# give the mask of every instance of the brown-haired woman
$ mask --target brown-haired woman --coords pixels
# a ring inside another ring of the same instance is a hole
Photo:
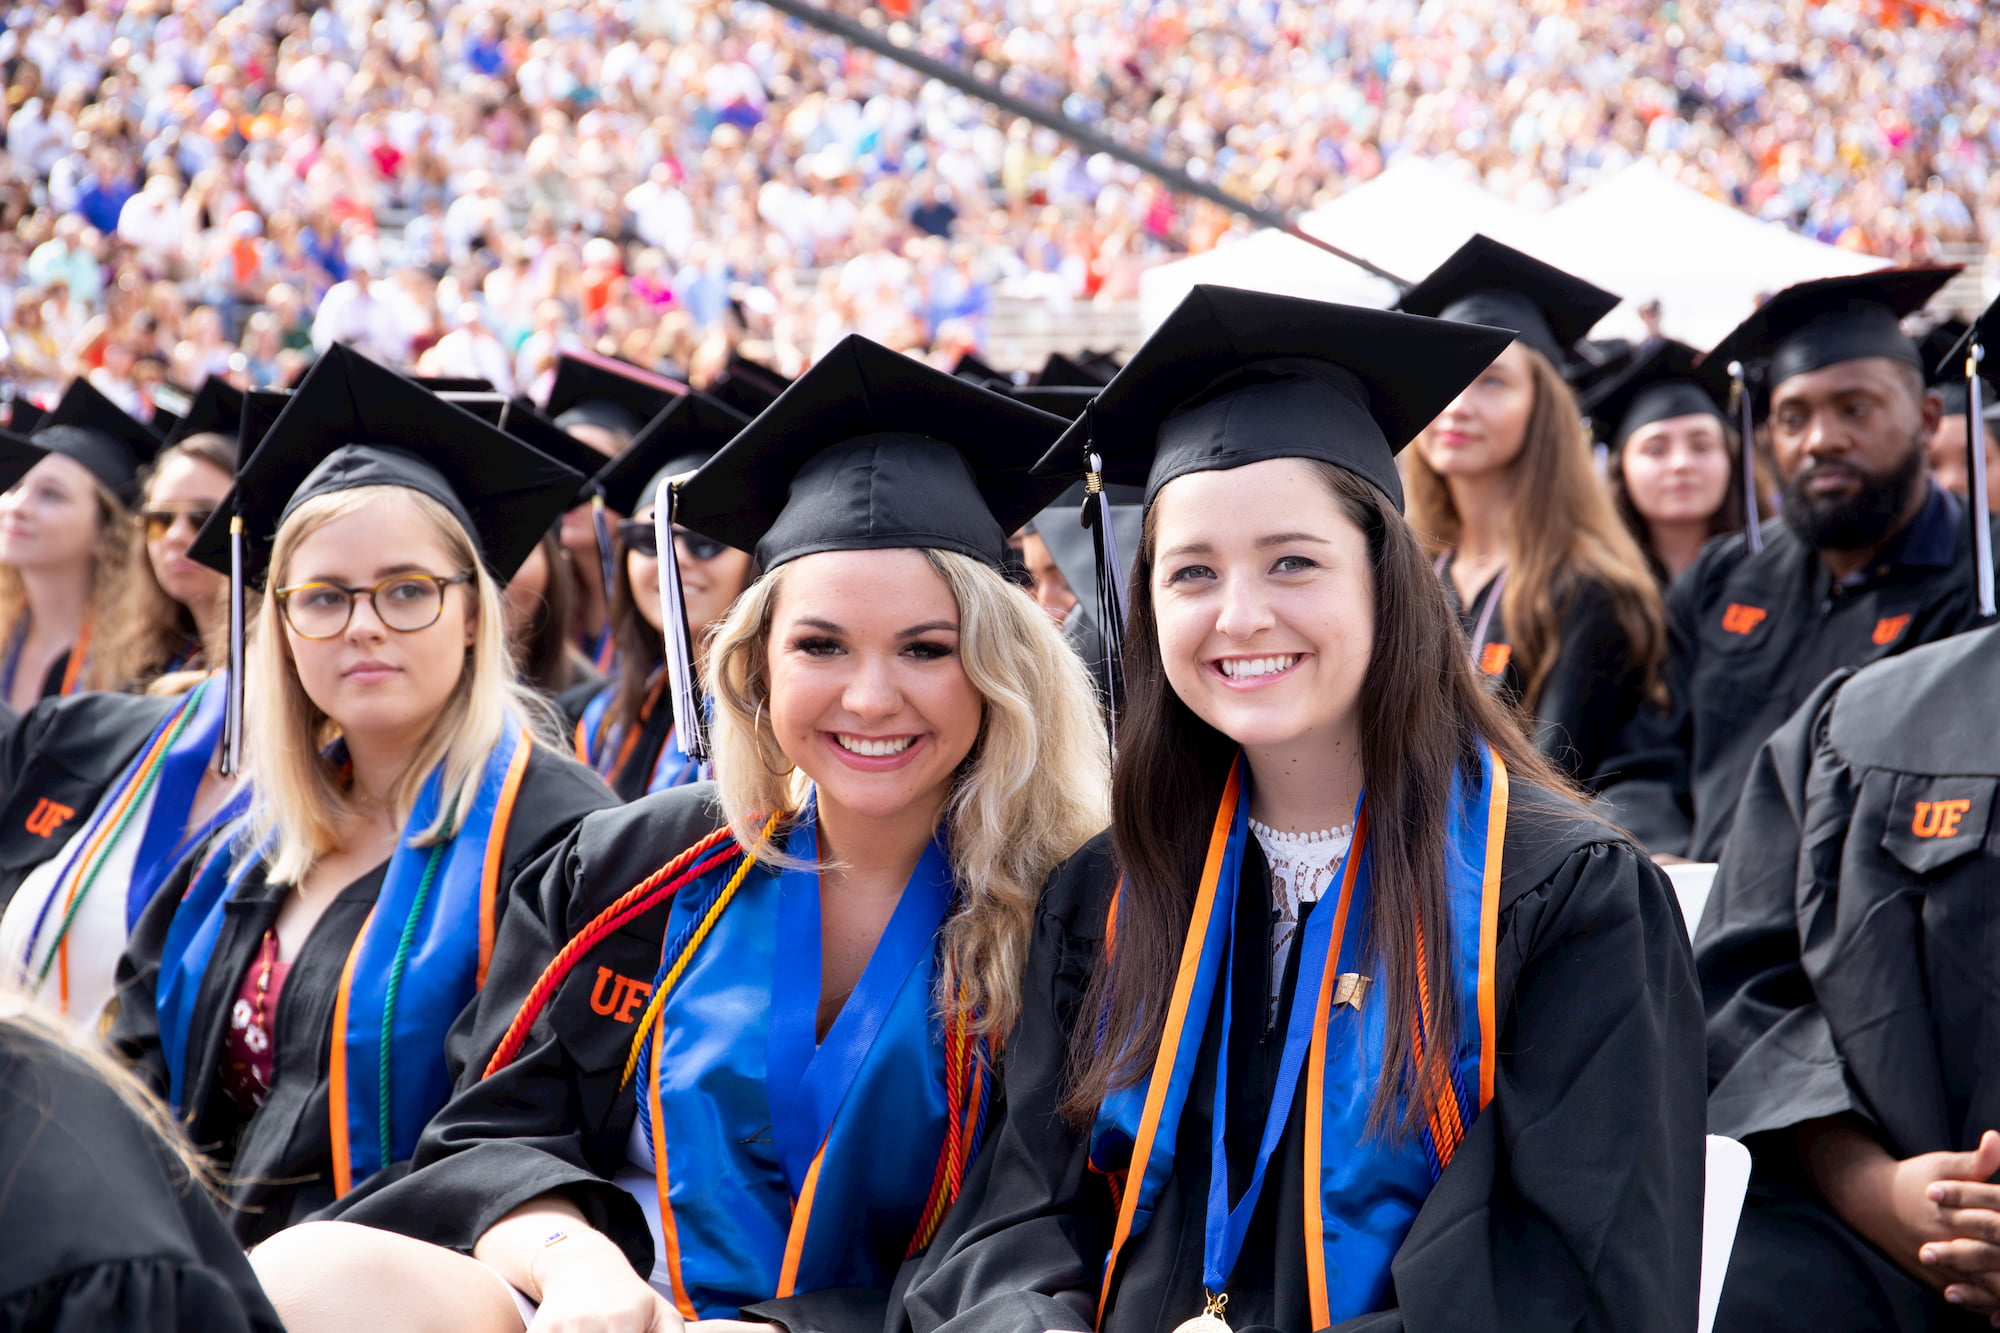
[[[0,699],[22,714],[44,696],[119,687],[126,683],[123,646],[97,629],[128,573],[138,533],[130,510],[137,497],[137,474],[159,448],[159,437],[113,404],[85,380],[77,380],[27,438],[9,437],[10,457],[32,466],[14,470],[15,481],[0,499]]]
[[[1624,835],[1594,819],[1481,688],[1427,556],[1401,514],[1393,451],[1493,357],[1507,334],[1412,317],[1198,286],[1044,464],[1105,456],[1105,481],[1146,480],[1150,503],[1130,601],[1110,831],[1056,871],[1044,893],[1006,1073],[1007,1113],[905,1299],[918,1333],[1061,1329],[1686,1329],[1695,1318],[1703,1175],[1702,1027],[1687,944],[1663,876]]]
[[[145,483],[138,518],[143,538],[106,620],[104,651],[118,658],[118,675],[135,688],[170,673],[223,665],[227,619],[227,578],[190,558],[189,551],[198,532],[229,492],[238,456],[237,441],[228,434],[203,431],[165,447]]]
[[[1426,540],[1470,642],[1471,662],[1531,719],[1536,747],[1570,777],[1586,780],[1596,775],[1616,727],[1656,686],[1666,646],[1664,608],[1653,574],[1597,478],[1579,404],[1558,368],[1565,352],[1618,299],[1517,252],[1478,237],[1402,300],[1402,310],[1519,331],[1520,336],[1443,409],[1405,457],[1409,521]]]
[[[1607,480],[1613,504],[1663,588],[1694,562],[1709,538],[1742,529],[1746,499],[1739,469],[1740,437],[1709,385],[1694,370],[1699,354],[1685,344],[1666,340],[1617,379],[1590,395],[1587,404],[1593,427],[1610,451]]]

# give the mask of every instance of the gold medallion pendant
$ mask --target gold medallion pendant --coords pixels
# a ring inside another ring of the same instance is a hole
[[[1203,1313],[1178,1325],[1172,1333],[1232,1333],[1224,1317],[1228,1298],[1226,1294],[1209,1294]]]

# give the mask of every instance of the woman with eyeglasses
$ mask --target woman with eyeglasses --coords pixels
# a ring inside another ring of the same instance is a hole
[[[587,700],[574,726],[576,755],[601,775],[622,800],[629,800],[710,776],[679,742],[666,679],[660,556],[655,521],[655,497],[664,481],[695,469],[747,424],[744,418],[707,396],[692,392],[648,426],[598,478],[608,508],[634,516],[617,523],[610,619],[617,662],[610,679]],[[674,527],[675,555],[690,641],[696,651],[755,576],[753,557],[706,536]]]
[[[1015,1015],[1037,1004],[1018,984],[1043,876],[1105,819],[1106,740],[1087,674],[1042,611],[1004,576],[1008,536],[1058,490],[1026,470],[1062,423],[857,337],[842,342],[677,493],[687,526],[754,549],[766,572],[729,612],[706,646],[718,777],[593,816],[515,892],[478,1014],[479,1041],[495,1055],[431,1123],[408,1176],[253,1251],[260,1279],[293,1333],[366,1328],[383,1333],[632,1330],[750,1333],[737,1319],[804,1330],[880,1330],[898,1270],[940,1224],[979,1148]],[[676,664],[675,708],[693,709],[692,685]]]
[[[245,697],[247,771],[256,776],[249,812],[193,847],[138,917],[117,972],[118,1012],[109,1034],[227,1171],[234,1228],[244,1244],[271,1234],[406,1158],[470,1052],[445,1039],[482,984],[509,879],[610,798],[596,779],[536,732],[545,706],[517,680],[499,588],[581,484],[576,474],[346,348],[322,356],[235,481],[246,581],[268,571],[248,644]],[[218,518],[195,545],[198,559],[228,564],[227,525]],[[71,895],[123,903],[115,866]],[[62,946],[60,923],[37,936],[38,961]],[[175,744],[169,734],[142,761],[169,762]],[[63,903],[47,919],[61,923],[76,915]]]
[[[84,380],[77,380],[27,437],[9,436],[13,448],[36,460],[0,497],[0,700],[23,715],[41,698],[89,689],[121,688],[130,680],[131,647],[104,623],[130,569],[138,532],[131,511],[139,496],[138,475],[159,449],[160,439]]]

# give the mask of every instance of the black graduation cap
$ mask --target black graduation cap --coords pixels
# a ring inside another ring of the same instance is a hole
[[[1522,342],[1543,354],[1560,369],[1572,359],[1574,346],[1619,303],[1619,297],[1562,270],[1482,235],[1474,235],[1427,277],[1403,295],[1396,307],[1398,311],[1516,331]]]
[[[30,438],[44,452],[72,457],[129,507],[138,499],[138,472],[155,458],[163,442],[150,428],[117,406],[85,379],[73,380],[56,406],[37,420]]]
[[[486,390],[431,389],[438,397],[464,409],[492,426],[500,427],[505,417],[509,403],[508,397],[490,389]]]
[[[1952,317],[1947,317],[1937,323],[1916,339],[1920,357],[1926,370],[1926,383],[1936,385],[1956,379],[1962,371],[1962,365],[1955,367],[1949,364],[1952,354],[1970,327],[1965,321]]]
[[[1312,458],[1344,468],[1376,486],[1400,508],[1403,496],[1394,457],[1515,339],[1508,330],[1209,285],[1196,285],[1037,465],[1037,471],[1088,480],[1085,519],[1097,542],[1100,623],[1112,669],[1113,715],[1120,690],[1117,667],[1123,634],[1122,565],[1104,483],[1144,483],[1147,505],[1169,481],[1189,473],[1230,469],[1277,458]]]
[[[1738,373],[1751,386],[1767,392],[1791,377],[1857,358],[1884,357],[1924,370],[1924,362],[1916,344],[1901,328],[1901,320],[1917,311],[1960,270],[1955,266],[1927,266],[1890,269],[1798,283],[1772,296],[1709,352],[1701,364],[1702,374],[1716,387],[1728,386]]]
[[[751,423],[751,418],[704,392],[692,391],[665,409],[642,429],[629,446],[599,472],[594,479],[611,510],[629,515],[646,506],[655,497],[660,479],[695,471]]]
[[[765,571],[812,552],[912,548],[954,551],[1001,569],[1009,559],[1008,535],[1040,511],[1063,487],[1066,480],[1036,477],[1032,465],[1063,428],[1063,421],[854,335],[848,336],[692,476],[674,487],[675,504],[655,508],[661,532],[661,586],[668,619],[680,632],[667,634],[677,734],[696,745],[705,745],[669,525],[674,521],[739,549],[753,551]]]
[[[254,450],[241,462],[230,499],[197,535],[190,556],[226,573],[230,564],[229,534],[231,513],[242,517],[245,586],[262,578],[278,527],[298,505],[315,496],[373,485],[403,486],[441,502],[468,529],[495,579],[506,582],[575,494],[582,480],[576,472],[344,345],[334,345],[315,364]]]
[[[498,425],[507,434],[576,472],[587,479],[572,503],[586,501],[594,490],[588,479],[605,466],[606,458],[602,452],[580,440],[535,410],[528,400],[516,397],[507,401]]]
[[[1394,456],[1441,412],[1515,337],[1507,330],[1204,284],[1196,286],[1040,462],[1036,471],[1074,477],[1087,473],[1087,453],[1101,454],[1105,481],[1145,484],[1148,504],[1167,481],[1192,472],[1233,468],[1282,456],[1319,459],[1353,471],[1402,505]]]
[[[996,384],[1012,384],[1012,377],[993,368],[976,355],[968,352],[960,356],[952,372],[955,377],[968,380],[984,387]]]
[[[239,420],[237,439],[240,460],[249,458],[277,420],[291,396],[291,390],[252,390],[245,396]]]
[[[1112,376],[1093,367],[1089,367],[1060,352],[1050,354],[1042,369],[1033,378],[1034,385],[1046,387],[1102,387]]]
[[[10,400],[7,429],[15,433],[24,435],[32,432],[46,414],[46,410],[38,406],[26,398],[16,397]]]
[[[0,431],[0,492],[11,490],[47,453],[27,438],[7,431]]]
[[[166,435],[165,442],[169,445],[176,444],[192,435],[203,433],[214,433],[236,438],[240,430],[245,395],[220,376],[210,375],[194,397],[187,411]]]
[[[1981,616],[1991,617],[1996,613],[1992,542],[1988,496],[1984,424],[2000,421],[2000,413],[1993,412],[1992,388],[1981,374],[1996,344],[2000,344],[2000,299],[1983,310],[1939,361],[1935,370],[1940,381],[1956,376],[1963,384],[1964,399],[1960,409],[1965,417],[1968,457],[1968,493],[1974,537],[1974,559],[1978,605]]]
[[[727,366],[706,391],[711,398],[744,415],[746,419],[754,416],[777,399],[792,382],[779,373],[736,352],[732,352]]]
[[[405,378],[439,395],[460,394],[487,394],[495,392],[496,386],[490,381],[481,377],[467,377],[412,375]]]
[[[1076,386],[1050,386],[1036,385],[1018,386],[1007,384],[991,386],[1013,399],[1070,421],[1076,420],[1101,391],[1101,386],[1082,387]]]
[[[628,440],[684,390],[680,386],[668,387],[672,382],[631,367],[612,368],[598,362],[566,354],[560,356],[544,414],[560,426],[591,425],[622,433]]]
[[[1607,381],[1583,399],[1598,439],[1617,450],[1636,430],[1662,420],[1700,414],[1728,421],[1725,408],[1695,370],[1701,354],[1686,344],[1668,339],[1659,343],[1617,377]]]

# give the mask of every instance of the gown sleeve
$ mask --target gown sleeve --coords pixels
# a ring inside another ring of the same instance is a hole
[[[1043,896],[1023,983],[1022,1012],[1008,1046],[1004,1083],[1008,1110],[969,1174],[958,1203],[907,1285],[902,1306],[914,1333],[1085,1330],[1095,1327],[1097,1283],[1116,1213],[1104,1178],[1088,1164],[1087,1142],[1058,1112],[1065,1084],[1067,1038],[1098,954],[1112,871],[1104,837],[1055,872]]]
[[[1712,1132],[1741,1138],[1856,1109],[1828,1023],[1802,962],[1795,904],[1802,877],[1814,876],[1818,859],[1830,862],[1823,882],[1834,883],[1855,794],[1846,769],[1822,747],[1826,716],[1850,670],[1830,676],[1763,746],[1751,768],[1696,938],[1695,955],[1708,1022],[1708,1075]]]
[[[1391,1266],[1398,1307],[1341,1323],[1340,1333],[1617,1330],[1621,1333],[1682,1333],[1696,1324],[1705,1164],[1701,1013],[1684,929],[1664,875],[1624,842],[1596,842],[1575,850],[1507,907],[1500,925],[1498,976],[1517,978],[1498,1040],[1495,1093],[1426,1202]]]
[[[1692,835],[1692,678],[1698,642],[1697,625],[1707,568],[1716,551],[1713,543],[1707,552],[1668,589],[1667,601],[1668,646],[1661,674],[1667,702],[1662,705],[1640,697],[1618,724],[1598,767],[1599,811],[1607,820],[1629,830],[1650,854],[1684,854]]]
[[[1597,775],[1618,724],[1640,696],[1637,665],[1630,636],[1618,618],[1611,594],[1597,580],[1581,580],[1565,611],[1558,655],[1543,685],[1537,707],[1537,747],[1563,771],[1582,782]]]
[[[595,955],[573,973],[534,1022],[517,1057],[504,1070],[483,1078],[483,1062],[466,1067],[457,1091],[423,1131],[407,1174],[376,1189],[357,1189],[322,1215],[397,1232],[468,1254],[481,1236],[511,1210],[545,1193],[562,1193],[579,1207],[588,1223],[620,1244],[639,1273],[651,1272],[653,1257],[648,1225],[635,1199],[611,1181],[625,1151],[622,1137],[593,1130],[613,1120],[614,1099],[633,1095],[617,1086],[629,1030],[590,1021],[589,990]],[[551,959],[580,926],[585,881],[594,876],[578,846],[591,829],[589,821],[520,876],[502,918],[487,981],[473,1013],[470,1043],[474,1050],[493,1051]],[[643,957],[617,968],[630,973],[651,962]]]

